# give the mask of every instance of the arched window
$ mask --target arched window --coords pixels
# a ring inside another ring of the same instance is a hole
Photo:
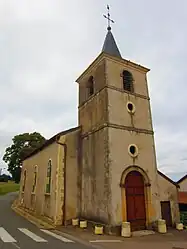
[[[124,70],[123,73],[123,88],[125,91],[134,92],[133,83],[133,78],[132,74],[128,71]]]
[[[90,96],[94,94],[94,80],[93,76],[90,76],[88,80],[87,86],[88,90],[88,95]]]
[[[34,169],[34,174],[33,185],[32,192],[35,192],[37,179],[37,166],[35,166]]]
[[[26,182],[26,170],[24,171],[23,182],[22,190],[24,193]]]
[[[51,158],[48,162],[47,171],[47,176],[46,189],[46,193],[50,193],[51,189],[51,177],[52,163]]]

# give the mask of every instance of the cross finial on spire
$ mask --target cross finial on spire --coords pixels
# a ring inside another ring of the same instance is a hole
[[[110,10],[109,5],[107,5],[107,9],[108,11],[107,16],[105,15],[103,15],[105,19],[106,18],[108,21],[108,25],[107,29],[110,30],[111,30],[110,22],[111,23],[112,22],[113,23],[115,22],[111,19],[110,18]]]

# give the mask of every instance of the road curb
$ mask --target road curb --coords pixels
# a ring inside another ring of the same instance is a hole
[[[84,240],[78,238],[74,236],[67,233],[61,232],[63,231],[58,230],[58,228],[47,223],[42,220],[35,217],[24,210],[16,206],[16,202],[14,202],[11,207],[12,210],[19,215],[26,219],[30,222],[35,225],[40,229],[42,228],[48,230],[53,230],[56,234],[61,235],[70,239],[80,244],[82,244],[86,246],[88,246],[92,248],[99,249],[103,249],[103,247],[96,245],[98,246],[93,245],[90,243]]]
[[[68,233],[60,231],[58,228],[58,227],[53,226],[50,224],[32,215],[25,210],[21,208],[17,205],[17,200],[15,200],[11,206],[11,209],[20,216],[21,216],[26,219],[31,223],[38,227],[40,229],[53,230],[56,234],[61,235],[70,239],[80,244],[87,246],[91,248],[99,249],[103,249],[103,247],[97,245],[97,246],[90,243],[89,242],[82,239],[80,239]]]
[[[96,245],[98,246],[92,244],[89,242],[82,239],[80,239],[68,233],[63,232],[59,230],[56,228],[54,231],[56,234],[61,235],[68,238],[69,239],[75,241],[80,244],[82,244],[89,247],[99,249],[104,249],[103,247],[99,245],[100,246]]]
[[[40,219],[35,217],[24,210],[15,205],[15,203],[13,203],[11,207],[12,210],[19,215],[26,219],[30,222],[35,225],[39,228],[51,229],[55,229],[55,226],[53,226],[46,222]]]

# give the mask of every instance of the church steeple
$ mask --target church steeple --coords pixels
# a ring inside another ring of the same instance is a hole
[[[115,22],[111,19],[110,18],[109,7],[107,4],[107,8],[108,12],[107,17],[106,15],[102,15],[108,20],[108,25],[107,30],[108,30],[104,43],[102,50],[102,52],[104,52],[110,55],[115,56],[121,58],[122,58],[119,50],[116,43],[112,33],[111,30],[110,22],[114,23]]]
[[[103,46],[102,51],[103,52],[107,53],[107,54],[121,58],[122,58],[119,50],[116,43],[112,33],[111,30],[108,30]]]

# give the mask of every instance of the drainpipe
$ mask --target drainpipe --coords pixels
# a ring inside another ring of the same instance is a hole
[[[63,211],[63,224],[65,227],[66,223],[66,219],[65,221],[66,217],[66,163],[67,159],[66,161],[67,157],[67,144],[59,142],[57,138],[56,140],[56,143],[63,146],[64,150],[64,200],[62,209]]]

